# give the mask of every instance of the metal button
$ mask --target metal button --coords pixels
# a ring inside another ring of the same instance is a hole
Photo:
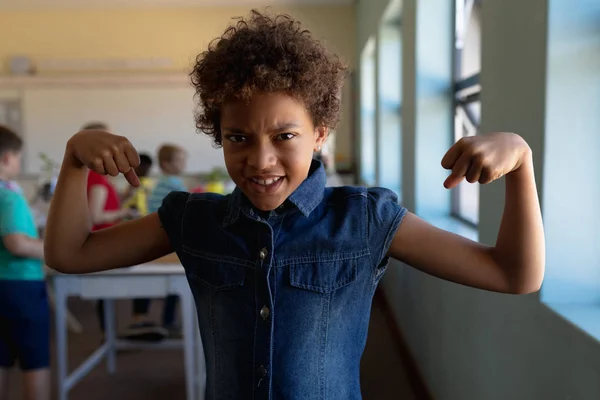
[[[269,317],[270,313],[270,312],[269,308],[265,305],[265,307],[264,305],[260,311],[260,316],[265,320]]]
[[[267,257],[268,253],[267,249],[265,248],[264,248],[260,250],[259,256],[261,260],[263,260]]]
[[[262,365],[258,368],[257,373],[257,375],[261,378],[263,378],[267,376],[267,372],[266,368]]]

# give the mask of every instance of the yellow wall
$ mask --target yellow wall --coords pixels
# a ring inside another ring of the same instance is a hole
[[[166,58],[172,60],[173,70],[188,70],[196,55],[206,47],[210,40],[221,34],[229,24],[232,16],[245,16],[250,9],[246,7],[210,7],[183,9],[148,9],[142,10],[124,9],[116,10],[38,11],[0,12],[0,60],[6,60],[12,55],[24,55],[36,60],[53,58],[70,59],[143,58]],[[333,50],[338,52],[353,66],[355,58],[355,19],[353,6],[307,6],[292,8],[273,8],[273,11],[288,13],[302,21],[316,37],[324,39]],[[6,72],[6,65],[2,62],[0,73]]]

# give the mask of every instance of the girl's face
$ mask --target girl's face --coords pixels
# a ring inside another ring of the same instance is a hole
[[[227,169],[232,179],[258,209],[268,211],[279,207],[287,198],[304,180],[308,176],[313,154],[324,142],[329,131],[325,127],[314,127],[311,117],[302,104],[290,96],[283,93],[261,93],[253,96],[250,102],[235,101],[224,104],[221,111],[221,128],[224,156]]]

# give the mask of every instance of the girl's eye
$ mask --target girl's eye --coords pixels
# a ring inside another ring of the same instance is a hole
[[[284,141],[288,140],[293,139],[296,135],[292,133],[284,133],[279,135],[276,137],[280,140],[284,140]]]
[[[245,141],[246,139],[246,137],[242,135],[228,135],[226,136],[227,140],[228,140],[234,143],[240,143]]]

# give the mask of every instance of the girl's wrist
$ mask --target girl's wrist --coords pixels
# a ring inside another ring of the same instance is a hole
[[[74,147],[70,139],[67,143],[63,164],[69,167],[76,168],[80,169],[84,167],[84,164],[80,161],[76,155]]]

